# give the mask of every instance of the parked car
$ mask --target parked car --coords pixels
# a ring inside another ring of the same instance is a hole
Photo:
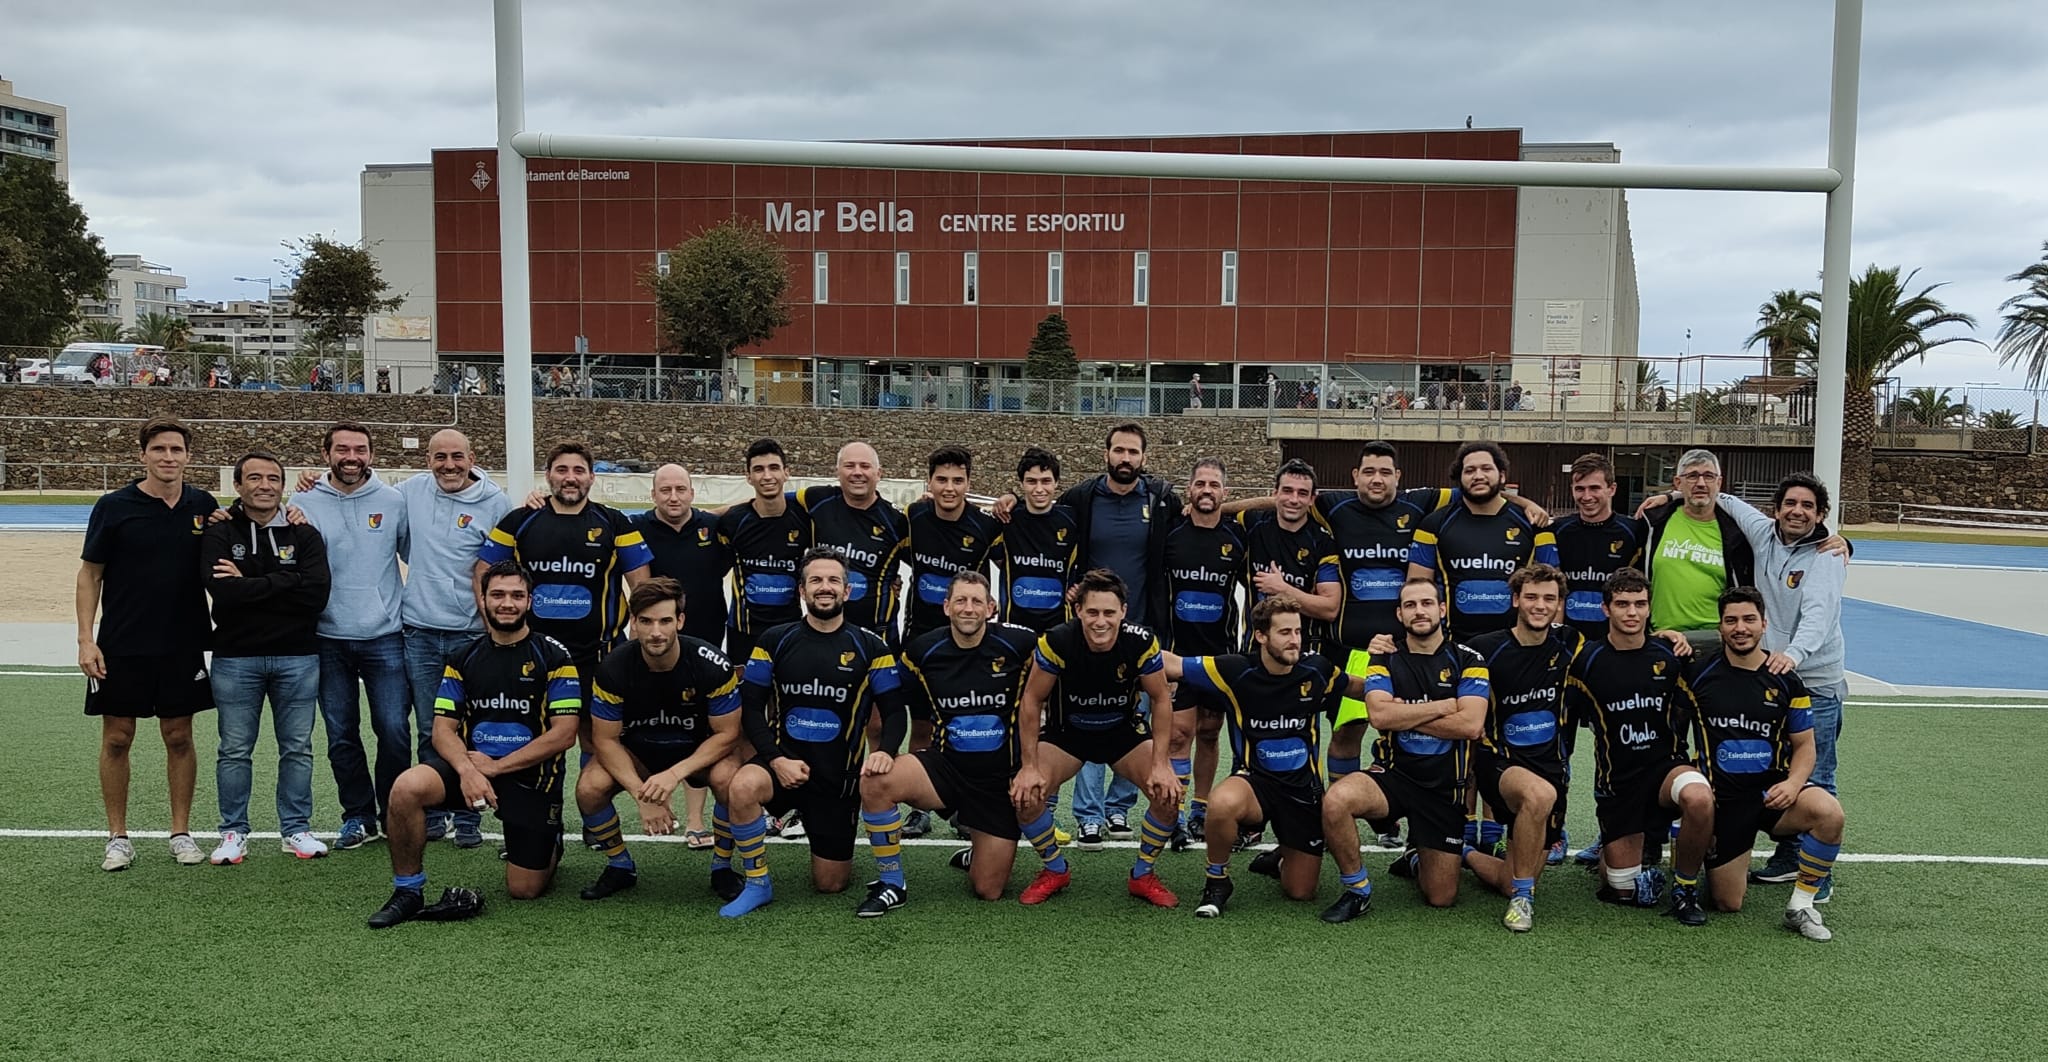
[[[25,358],[17,361],[18,380],[22,383],[38,383],[43,381],[51,372],[51,361],[47,358]]]

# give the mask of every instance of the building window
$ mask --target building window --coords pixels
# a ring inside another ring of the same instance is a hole
[[[895,256],[895,302],[901,306],[911,303],[911,255],[907,252],[897,252]]]
[[[965,252],[963,258],[964,305],[978,305],[978,252]]]
[[[671,252],[657,252],[656,261],[656,271],[659,276],[668,276],[671,269]]]
[[[814,252],[814,303],[823,304],[829,302],[829,252]]]
[[[1149,301],[1149,252],[1134,252],[1133,305],[1146,306]]]
[[[1063,252],[1054,251],[1047,254],[1047,303],[1051,305],[1061,305],[1063,290]]]
[[[1237,304],[1238,270],[1238,251],[1223,251],[1222,255],[1221,276],[1221,304],[1229,307]]]

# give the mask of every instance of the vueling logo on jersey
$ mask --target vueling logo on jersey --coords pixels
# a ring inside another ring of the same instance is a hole
[[[456,525],[458,529],[465,529],[469,527],[473,521],[473,515],[466,513],[458,515]]]
[[[367,515],[367,525],[369,529],[374,530],[380,529],[384,516],[382,513],[372,513]]]

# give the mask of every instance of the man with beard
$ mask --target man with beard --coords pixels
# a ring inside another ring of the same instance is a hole
[[[837,550],[815,546],[804,553],[797,564],[806,615],[762,632],[741,672],[742,723],[752,755],[741,765],[730,758],[713,774],[712,788],[724,793],[744,882],[719,915],[737,919],[771,902],[774,894],[765,857],[766,815],[800,809],[811,849],[811,882],[819,893],[843,892],[850,882],[865,731],[871,716],[881,713],[880,751],[900,748],[907,727],[896,661],[881,638],[845,619],[846,567]],[[870,903],[894,891],[900,904],[901,886],[884,878],[870,885]],[[724,896],[732,885],[714,870],[714,887]],[[888,856],[883,845],[875,853],[884,873]]]
[[[1455,638],[1468,639],[1486,631],[1506,629],[1514,623],[1507,581],[1514,571],[1534,561],[1554,565],[1558,558],[1552,533],[1537,528],[1522,510],[1509,506],[1503,488],[1510,468],[1504,450],[1493,442],[1472,442],[1460,447],[1452,466],[1462,492],[1462,504],[1447,506],[1422,519],[1415,532],[1408,560],[1408,578],[1435,581],[1443,591],[1448,627]]]
[[[1243,644],[1237,595],[1245,588],[1248,554],[1239,522],[1222,519],[1227,475],[1222,460],[1207,456],[1197,461],[1189,479],[1186,517],[1168,532],[1164,568],[1170,603],[1170,621],[1161,625],[1165,647],[1181,656],[1208,657],[1233,653]],[[1200,841],[1205,837],[1207,806],[1219,760],[1218,741],[1229,707],[1224,699],[1185,682],[1175,693],[1176,717],[1171,764],[1184,788],[1189,790],[1185,837]]]
[[[876,634],[890,644],[897,644],[896,627],[900,590],[899,565],[910,535],[905,515],[877,491],[883,475],[875,448],[865,441],[851,441],[840,447],[835,462],[837,485],[804,487],[796,491],[794,501],[809,514],[812,543],[840,550],[848,566],[848,596],[844,608],[849,621]]]
[[[1160,624],[1168,611],[1166,581],[1163,576],[1165,537],[1182,515],[1183,503],[1166,481],[1143,473],[1147,440],[1143,427],[1134,422],[1113,426],[1106,437],[1105,472],[1069,488],[1058,500],[1076,519],[1081,547],[1075,570],[1109,569],[1124,579],[1129,597],[1129,622],[1147,626]]]
[[[482,894],[467,888],[448,888],[434,905],[424,904],[425,812],[457,805],[478,811],[494,809],[506,833],[506,888],[512,900],[536,899],[550,887],[561,851],[561,802],[566,750],[576,741],[577,719],[583,700],[580,677],[565,647],[527,627],[532,581],[516,561],[495,561],[481,577],[487,633],[448,661],[437,698],[434,742],[439,758],[406,770],[393,786],[388,824],[394,892],[368,923],[375,930],[417,919],[438,921],[468,919],[482,912]]]
[[[1238,518],[1246,528],[1252,602],[1287,593],[1296,598],[1302,610],[1306,651],[1330,655],[1329,623],[1337,618],[1342,596],[1335,542],[1321,525],[1311,521],[1316,491],[1313,467],[1299,459],[1290,459],[1276,472],[1272,494],[1274,508],[1272,514],[1243,514]]]
[[[344,819],[334,848],[353,849],[377,837],[394,780],[411,764],[414,749],[409,689],[402,632],[403,588],[399,561],[410,549],[409,511],[403,495],[374,475],[371,436],[367,426],[343,421],[328,428],[322,449],[329,471],[295,500],[326,543],[331,574],[330,596],[318,624],[320,663],[320,708]],[[360,736],[360,704],[366,693],[376,742],[374,786]]]

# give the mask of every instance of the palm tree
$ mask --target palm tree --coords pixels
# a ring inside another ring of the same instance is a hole
[[[189,340],[190,330],[189,325],[181,315],[153,312],[142,315],[134,329],[129,330],[128,340],[137,343],[164,347],[168,350],[183,350]]]
[[[1745,341],[1745,350],[1764,342],[1767,346],[1770,375],[1795,375],[1803,357],[1811,357],[1817,350],[1816,338],[1819,322],[1819,295],[1816,291],[1778,290],[1758,308],[1758,328]]]
[[[1847,321],[1842,483],[1840,487],[1844,523],[1859,523],[1867,519],[1872,453],[1877,430],[1875,392],[1878,384],[1906,362],[1923,359],[1928,352],[1953,342],[1981,342],[1968,335],[1932,336],[1932,331],[1953,324],[1974,330],[1977,322],[1970,315],[1953,311],[1932,294],[1943,284],[1930,285],[1908,293],[1918,269],[1901,275],[1901,267],[1882,268],[1873,264],[1860,276],[1850,278]]]
[[[1901,416],[1910,417],[1915,425],[1932,428],[1950,426],[1957,420],[1967,421],[1973,411],[1967,403],[1951,402],[1952,388],[1915,387],[1908,390],[1891,408],[1894,419]]]
[[[1634,408],[1640,410],[1655,409],[1657,393],[1669,386],[1656,363],[1638,358],[1635,363],[1633,392],[1634,396]]]
[[[2023,427],[2020,416],[2016,411],[2008,409],[1998,409],[1982,413],[1977,425],[1979,429],[1989,431],[2005,431],[2018,430]]]
[[[1996,342],[2001,366],[2024,361],[2029,385],[2038,389],[2048,375],[2048,241],[2043,242],[2043,259],[2004,279],[2025,284],[2025,290],[2001,303],[2002,319]]]
[[[123,341],[124,329],[119,321],[103,319],[94,319],[81,322],[74,331],[72,337],[75,341],[112,343]]]

